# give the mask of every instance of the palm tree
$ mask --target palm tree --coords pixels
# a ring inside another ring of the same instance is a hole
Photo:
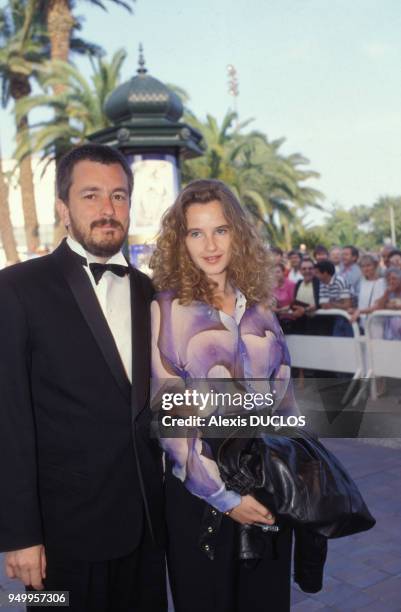
[[[14,263],[18,262],[19,258],[17,250],[16,242],[10,217],[10,213],[8,199],[8,187],[3,170],[1,154],[0,152],[0,236],[7,262]]]
[[[16,152],[16,159],[23,159],[32,152],[40,153],[43,159],[47,160],[44,170],[52,160],[57,161],[57,155],[68,150],[73,146],[83,143],[89,134],[109,126],[109,122],[103,111],[105,99],[119,84],[121,68],[126,56],[125,50],[118,50],[109,62],[100,57],[89,57],[92,68],[92,75],[90,81],[83,77],[81,73],[74,65],[59,60],[50,61],[44,65],[41,74],[41,80],[45,93],[21,100],[16,107],[17,117],[22,116],[37,108],[52,109],[58,120],[43,121],[31,127],[31,131],[20,142]],[[64,228],[56,214],[53,238],[54,245],[58,244],[65,233]],[[60,92],[55,95],[50,92],[56,90]]]
[[[86,79],[74,65],[63,61],[50,61],[44,64],[41,71],[41,81],[44,93],[21,100],[16,106],[17,117],[24,116],[36,108],[51,109],[61,119],[68,117],[69,121],[60,121],[56,122],[52,119],[32,125],[29,137],[22,139],[16,153],[17,159],[22,159],[31,152],[41,153],[42,159],[46,158],[48,162],[55,158],[57,150],[66,150],[85,141],[87,136],[95,131],[108,127],[110,124],[103,110],[105,100],[109,93],[117,87],[120,81],[121,68],[126,56],[125,50],[121,49],[114,54],[110,61],[100,57],[90,57],[92,72],[90,80]],[[63,85],[62,91],[55,96],[51,93],[59,84]]]
[[[50,57],[52,60],[68,62],[71,46],[71,35],[74,27],[77,23],[77,19],[73,16],[73,10],[76,4],[76,0],[30,0],[46,17],[46,24],[50,42]],[[65,232],[55,207],[54,244],[57,244]],[[130,12],[132,11],[130,4],[136,0],[108,0],[124,8]],[[55,83],[53,91],[55,95],[61,94],[64,90],[64,83],[61,81]],[[89,0],[90,3],[101,8],[106,11],[107,7],[102,0]],[[63,120],[56,115],[55,119],[57,123],[68,122],[68,119],[64,116]],[[63,149],[56,149],[55,159],[57,160],[62,155]],[[60,126],[62,131],[68,129],[64,126]]]
[[[261,232],[269,242],[290,248],[292,228],[299,224],[298,212],[310,206],[321,208],[318,202],[322,195],[318,191],[304,185],[306,180],[320,176],[315,172],[301,167],[309,163],[307,159],[297,153],[286,157],[279,151],[285,139],[269,141],[266,135],[256,130],[246,134],[242,131],[252,120],[246,121],[234,126],[237,115],[228,111],[220,126],[214,117],[208,115],[205,122],[201,122],[190,114],[186,116],[186,120],[199,130],[203,135],[208,150],[202,158],[185,162],[183,166],[183,181],[187,182],[195,178],[216,178],[228,183],[252,217]]]
[[[306,170],[300,167],[309,164],[309,160],[299,153],[288,156],[285,160],[287,175],[292,184],[290,200],[295,213],[292,224],[290,224],[288,218],[283,218],[282,223],[284,238],[281,245],[287,250],[292,248],[292,237],[291,239],[292,230],[299,228],[301,224],[301,218],[307,208],[321,209],[319,202],[324,196],[321,192],[311,187],[304,184],[307,180],[319,178],[320,174],[310,169]]]
[[[292,195],[283,168],[283,161],[278,152],[280,141],[269,142],[266,136],[260,132],[254,131],[249,134],[242,136],[243,143],[238,152],[238,157],[236,164],[239,170],[240,183],[237,190],[243,193],[250,190],[257,191],[259,198],[248,196],[253,203],[258,209],[261,217],[273,223],[273,216],[276,212],[288,216],[292,216],[285,199]]]
[[[0,11],[0,75],[2,87],[2,93],[1,100],[3,107],[7,106],[11,98],[16,102],[25,98],[31,93],[30,77],[37,67],[40,60],[43,47],[40,41],[40,36],[22,39],[25,31],[25,3],[18,0],[12,0],[6,8]],[[19,165],[19,182],[21,190],[27,248],[28,252],[35,252],[39,245],[39,236],[31,158],[28,154]],[[16,137],[18,145],[23,135],[28,135],[28,118],[25,114],[18,117],[16,124]]]
[[[235,112],[227,112],[220,126],[218,122],[212,115],[208,114],[205,122],[201,122],[194,115],[186,116],[188,122],[202,133],[207,149],[204,156],[185,163],[183,167],[183,181],[186,182],[195,178],[216,178],[231,184],[235,176],[236,169],[235,164],[240,150],[244,144],[244,140],[240,133],[243,128],[247,126],[250,120],[243,122],[233,129],[233,123],[237,116]]]
[[[41,16],[45,23],[50,43],[50,59],[55,60],[68,61],[73,40],[72,35],[74,28],[80,29],[79,20],[74,16],[73,11],[77,4],[77,0],[27,0],[26,5],[26,18],[25,37],[27,37],[27,33],[31,24],[37,15]],[[109,0],[109,1],[126,9],[127,11],[132,12],[132,5],[136,0]],[[106,0],[89,0],[90,3],[107,11]],[[63,84],[58,82],[56,94],[61,92]]]

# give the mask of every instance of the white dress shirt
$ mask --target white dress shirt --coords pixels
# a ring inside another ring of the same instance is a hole
[[[90,270],[89,266],[83,266],[88,276],[110,329],[114,339],[128,378],[132,383],[132,347],[131,324],[131,297],[129,275],[120,277],[109,271],[105,271],[97,285]],[[94,262],[98,262],[99,258],[86,251],[80,244],[69,236],[67,239],[67,244],[73,251],[86,259],[88,264]],[[109,264],[118,264],[128,267],[127,262],[122,253],[119,252],[106,261]]]
[[[222,324],[234,335],[237,343],[239,334],[238,327],[246,308],[246,298],[239,289],[235,289],[236,298],[234,312],[232,316],[219,309],[218,313]],[[209,372],[208,377],[213,378],[230,378],[230,372],[222,365],[215,365]]]

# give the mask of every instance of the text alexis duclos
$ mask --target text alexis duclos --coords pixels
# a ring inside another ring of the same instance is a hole
[[[257,415],[237,416],[231,417],[219,415],[214,415],[207,417],[195,416],[179,417],[171,415],[165,415],[161,418],[161,422],[164,427],[244,427],[248,426],[281,427],[304,427],[306,424],[305,416],[301,415],[300,416],[290,415],[285,416],[281,415]]]

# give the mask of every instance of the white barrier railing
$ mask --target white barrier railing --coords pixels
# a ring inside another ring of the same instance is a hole
[[[290,334],[285,337],[290,354],[292,366],[300,368],[315,370],[325,370],[333,372],[343,372],[352,374],[353,378],[341,402],[346,403],[358,380],[363,377],[365,370],[361,337],[358,325],[351,321],[351,317],[346,311],[339,309],[319,309],[313,316],[339,316],[349,321],[353,331],[353,337],[324,336],[312,335]]]
[[[317,310],[314,316],[339,316],[349,321],[352,327],[354,337],[323,336],[313,335],[290,334],[285,337],[290,351],[292,365],[296,367],[319,370],[327,370],[331,371],[352,373],[356,379],[362,376],[364,372],[364,364],[360,344],[360,332],[357,324],[351,322],[351,317],[346,311],[338,309]]]
[[[367,360],[366,377],[371,379],[371,399],[377,399],[376,377],[386,377],[401,378],[401,342],[396,340],[383,339],[383,318],[396,317],[401,318],[401,310],[377,310],[370,314],[366,321],[365,325],[367,354]],[[381,328],[378,326],[378,322],[382,323]]]
[[[365,320],[365,336],[361,336],[358,325],[351,322],[351,317],[346,311],[334,309],[316,311],[315,316],[341,316],[350,322],[353,331],[354,337],[319,336],[290,334],[286,337],[293,367],[317,370],[325,370],[335,372],[345,372],[353,374],[353,379],[344,397],[343,402],[347,400],[358,379],[370,379],[371,398],[377,400],[376,377],[388,377],[401,378],[401,341],[394,341],[383,339],[383,317],[401,317],[401,310],[380,310],[372,312]],[[356,403],[367,385],[363,385],[352,403]]]

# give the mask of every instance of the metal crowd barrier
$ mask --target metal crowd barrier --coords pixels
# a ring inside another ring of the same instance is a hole
[[[290,334],[285,337],[290,351],[292,365],[295,367],[318,370],[327,370],[337,372],[347,372],[353,374],[355,379],[362,376],[364,371],[364,367],[362,355],[360,347],[360,332],[357,323],[351,323],[351,318],[349,314],[343,310],[337,309],[324,310],[320,309],[313,316],[339,316],[344,318],[350,322],[354,336],[350,337],[321,336],[313,335]]]
[[[365,372],[364,359],[361,336],[358,324],[351,322],[351,317],[346,311],[339,309],[318,309],[313,316],[337,316],[348,320],[353,330],[353,337],[346,337],[290,334],[286,335],[286,341],[290,354],[292,366],[305,369],[318,370],[325,370],[333,372],[343,372],[353,374],[352,379],[342,400],[345,404],[359,380],[363,377]]]
[[[401,310],[379,310],[372,313],[365,319],[365,335],[360,335],[358,323],[351,323],[351,317],[347,312],[337,309],[321,310],[316,311],[315,316],[341,316],[350,322],[353,332],[353,337],[318,336],[291,334],[287,335],[286,339],[290,354],[293,367],[316,370],[325,370],[335,372],[347,372],[353,375],[352,380],[343,399],[344,404],[357,383],[361,379],[365,380],[353,401],[355,405],[366,389],[366,384],[370,381],[370,393],[373,400],[377,399],[376,377],[386,377],[401,378],[401,342],[383,339],[383,317],[401,317]]]
[[[380,377],[401,378],[401,342],[396,340],[383,339],[383,331],[384,323],[383,318],[396,317],[401,318],[401,310],[378,310],[370,314],[365,324],[366,352],[366,378],[370,379],[371,383],[370,390],[372,399],[376,400],[378,396],[377,392],[376,377]]]

